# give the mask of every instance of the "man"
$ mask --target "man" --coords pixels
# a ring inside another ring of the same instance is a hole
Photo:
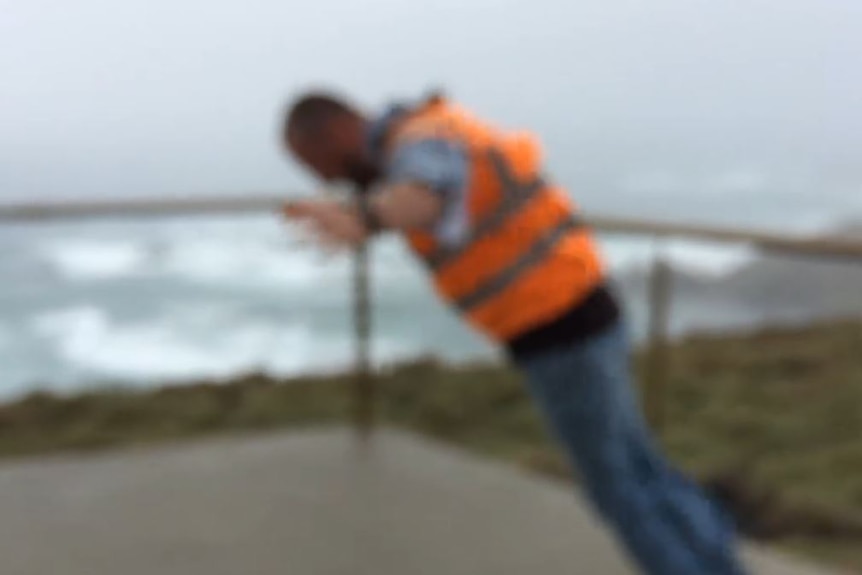
[[[565,191],[543,174],[540,146],[530,133],[502,131],[439,95],[411,105],[395,105],[374,119],[337,97],[311,92],[292,103],[284,124],[284,144],[306,167],[326,182],[347,181],[360,191],[356,206],[325,199],[294,202],[284,209],[287,217],[310,223],[324,245],[334,248],[356,246],[384,230],[402,234],[417,257],[425,264],[438,294],[471,325],[503,348],[524,377],[551,430],[582,477],[582,486],[596,510],[644,572],[655,575],[727,575],[745,572],[735,552],[735,533],[731,522],[695,483],[671,466],[654,443],[639,412],[628,367],[629,350],[619,308],[608,288],[604,265],[592,237]]]

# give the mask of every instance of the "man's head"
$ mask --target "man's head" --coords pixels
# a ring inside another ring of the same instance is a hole
[[[378,177],[379,171],[367,154],[365,148],[365,133],[367,121],[363,114],[345,101],[326,93],[315,92],[302,95],[292,103],[287,113],[283,129],[283,143],[300,161],[319,177],[326,181],[346,180],[362,188],[369,186]]]

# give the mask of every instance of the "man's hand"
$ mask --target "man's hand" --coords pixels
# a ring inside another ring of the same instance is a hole
[[[284,206],[283,213],[287,218],[299,221],[310,225],[313,233],[324,248],[331,250],[359,246],[367,239],[368,234],[358,212],[351,206],[332,200],[299,200],[290,202]]]
[[[334,249],[359,246],[371,236],[366,228],[361,215],[356,207],[331,200],[298,200],[285,205],[283,212],[286,217],[310,224],[313,232],[326,249]],[[442,201],[439,195],[421,186],[412,184],[397,184],[372,192],[368,199],[371,208],[386,229],[399,230],[427,229],[437,221],[442,211]]]

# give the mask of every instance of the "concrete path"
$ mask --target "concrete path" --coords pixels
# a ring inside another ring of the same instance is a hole
[[[273,575],[624,575],[633,573],[605,533],[596,526],[573,491],[398,431],[380,431],[364,449],[348,430],[327,430],[219,440],[84,458],[41,460],[0,466],[0,574],[5,575]],[[755,572],[767,575],[816,575],[822,572],[748,549]]]

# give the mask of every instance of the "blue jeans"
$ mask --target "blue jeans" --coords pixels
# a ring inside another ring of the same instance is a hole
[[[624,325],[619,323],[596,336],[557,350],[541,352],[515,363],[525,374],[529,389],[547,421],[550,430],[559,441],[582,480],[583,489],[594,509],[612,530],[644,573],[655,575],[738,575],[746,572],[735,551],[735,529],[729,517],[695,482],[673,467],[653,441],[639,410],[629,368],[629,350]]]

